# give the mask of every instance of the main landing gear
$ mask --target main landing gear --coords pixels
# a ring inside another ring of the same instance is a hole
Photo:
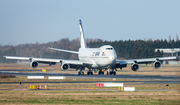
[[[115,72],[113,68],[112,71],[108,70],[107,71],[107,75],[116,75],[116,70]],[[98,75],[104,75],[104,71],[103,70],[99,70]]]
[[[108,72],[107,70],[107,75],[116,75],[116,73],[117,72],[113,71]]]
[[[81,66],[78,66],[76,70],[77,72],[78,70],[78,75],[84,75],[83,69],[84,71],[85,67]]]
[[[84,72],[78,72],[78,75],[84,75]]]
[[[93,72],[92,71],[88,71],[87,74],[88,75],[93,75]]]
[[[107,71],[107,75],[116,75],[116,73],[115,69],[110,70],[109,68]],[[100,69],[99,71],[98,69],[98,75],[104,75],[104,70]],[[93,70],[89,69],[87,73],[87,75],[93,75]],[[79,70],[78,75],[84,75],[84,73],[81,68],[80,71]],[[94,71],[95,71],[95,70],[94,69]]]
[[[102,75],[100,74],[104,75],[104,71],[103,70],[99,70],[98,75]]]
[[[116,75],[116,70],[115,72],[113,68],[111,72],[108,68],[107,73],[107,75]]]
[[[87,74],[88,75],[93,75],[93,72],[92,71],[88,71]],[[79,70],[78,75],[84,75],[84,72],[80,72]]]

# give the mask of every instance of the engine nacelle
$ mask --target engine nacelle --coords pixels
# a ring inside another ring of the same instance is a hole
[[[61,70],[64,70],[62,71],[67,70],[68,70],[70,66],[68,65],[70,64],[63,63],[65,64],[61,64]]]
[[[156,69],[160,68],[161,66],[161,62],[160,61],[156,61],[153,63],[153,67]]]
[[[30,63],[30,66],[33,68],[37,68],[38,66],[38,62],[36,61],[34,61]]]
[[[131,65],[131,69],[134,71],[137,71],[139,69],[139,65],[136,63],[135,63]]]

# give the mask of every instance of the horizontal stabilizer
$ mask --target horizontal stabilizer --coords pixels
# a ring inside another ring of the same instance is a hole
[[[49,46],[49,49],[53,50],[66,52],[70,53],[79,54],[79,52],[75,51],[65,50],[61,49],[51,48]]]

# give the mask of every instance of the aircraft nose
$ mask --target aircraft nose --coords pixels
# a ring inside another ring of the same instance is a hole
[[[109,59],[109,60],[114,61],[115,57],[114,56],[110,56]]]

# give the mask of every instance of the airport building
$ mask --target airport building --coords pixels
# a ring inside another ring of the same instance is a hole
[[[180,58],[180,48],[175,48],[169,49],[171,48],[167,49],[169,48],[165,49],[159,48],[154,50],[156,51],[154,52],[157,52],[159,49],[159,51],[164,53],[165,56],[175,56],[179,57],[180,60]],[[179,62],[177,61],[164,61],[163,64],[180,64],[180,61]]]
[[[162,50],[164,54],[171,54],[171,56],[178,56],[180,55],[180,48],[176,48],[168,49],[163,49],[159,48],[159,49],[155,49],[155,53],[156,52],[159,50],[161,52]],[[174,54],[175,54],[176,55],[174,55]]]

